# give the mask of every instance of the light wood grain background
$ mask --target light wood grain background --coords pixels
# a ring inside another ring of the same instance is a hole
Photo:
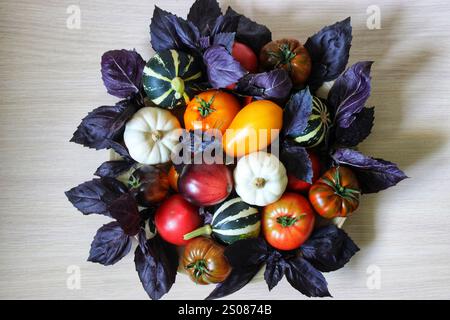
[[[108,219],[101,216],[84,217],[72,207],[63,194],[65,190],[91,178],[98,165],[108,157],[108,151],[96,152],[68,142],[80,119],[96,106],[113,103],[115,99],[107,95],[100,77],[100,56],[109,49],[136,48],[147,60],[151,55],[148,27],[155,3],[167,10],[185,16],[192,1],[47,0],[1,0],[0,5],[0,298],[75,299],[147,299],[135,271],[131,254],[112,268],[86,262],[90,243],[96,231]],[[373,60],[373,93],[369,103],[376,106],[376,122],[373,133],[361,147],[365,153],[397,162],[411,178],[387,192],[364,197],[360,211],[346,222],[345,229],[362,249],[343,270],[326,275],[332,295],[339,299],[450,298],[450,165],[449,93],[450,89],[450,6],[446,0],[414,1],[316,1],[222,0],[221,5],[224,10],[228,5],[271,28],[274,38],[293,37],[303,40],[325,25],[352,15],[354,34],[351,61]],[[284,279],[270,294],[260,277],[230,298],[243,299],[303,299]],[[213,287],[197,287],[184,276],[179,276],[167,299],[204,298]],[[381,30],[369,30],[366,25],[368,5],[379,5],[383,24]],[[66,29],[67,7],[74,4],[81,8],[81,30]],[[366,286],[368,266],[377,266],[381,273],[381,288],[373,291]],[[81,273],[81,289],[67,289],[67,267],[79,266]]]

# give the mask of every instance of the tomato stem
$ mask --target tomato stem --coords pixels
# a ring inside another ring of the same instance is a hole
[[[196,261],[186,266],[185,269],[188,270],[194,268],[194,270],[193,274],[196,280],[197,281],[203,274],[208,272],[209,270],[207,267],[207,262],[203,259],[199,259],[201,260],[196,260]]]
[[[196,237],[204,235],[209,235],[213,232],[212,231],[211,225],[207,224],[191,232],[184,235],[183,238],[185,240],[189,240]]]
[[[204,101],[206,100],[199,98],[197,95],[196,98],[197,102],[201,105],[198,108],[198,110],[202,118],[204,118],[206,117],[213,112],[216,111],[215,109],[211,107],[214,101],[215,97],[215,95],[213,95],[209,101]]]
[[[277,217],[277,222],[283,227],[290,227],[296,223],[299,219],[299,218],[286,215],[287,216],[281,216]]]

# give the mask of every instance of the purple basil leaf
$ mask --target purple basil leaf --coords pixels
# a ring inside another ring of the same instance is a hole
[[[92,262],[96,262],[106,266],[115,264],[117,262],[127,255],[131,249],[132,242],[129,236],[125,234],[120,226],[117,222],[114,221],[102,226],[97,232],[91,245],[88,261]]]
[[[202,35],[208,35],[214,26],[217,18],[222,14],[219,4],[216,0],[196,0],[193,5],[192,5],[188,14],[187,19],[196,25]]]
[[[211,46],[211,37],[209,36],[204,36],[199,39],[199,46],[201,50],[205,50]]]
[[[359,113],[355,115],[355,119],[348,128],[337,127],[335,133],[335,142],[339,145],[349,147],[355,147],[370,135],[374,122],[374,107],[370,108],[363,108]]]
[[[357,151],[350,149],[346,149],[342,148],[335,151],[332,157],[337,164],[348,166],[354,171],[358,179],[363,194],[364,193],[375,193],[393,186],[408,177],[394,163],[380,159],[368,157]]]
[[[221,46],[213,45],[204,52],[203,59],[206,66],[209,81],[213,88],[224,88],[231,84],[236,83],[246,72],[242,67],[239,62],[237,62],[227,50],[226,48]]]
[[[117,154],[128,161],[134,161],[129,154],[128,150],[124,144],[113,140],[107,140],[107,149],[111,149],[115,151]]]
[[[199,210],[199,214],[203,219],[203,224],[211,224],[213,216],[213,213],[208,210],[208,209],[204,207],[200,207]]]
[[[110,141],[113,140],[122,135],[123,130],[126,122],[136,111],[136,106],[128,101],[121,101],[113,106],[102,106],[95,109],[86,116],[78,127],[70,141],[77,143],[90,148],[101,149],[110,148]]]
[[[232,49],[234,42],[235,37],[235,33],[226,32],[222,33],[219,33],[215,35],[214,34],[213,45],[219,45],[225,47],[229,53],[232,53]]]
[[[328,225],[330,226],[323,227],[314,231],[310,238],[300,247],[300,251],[303,257],[307,260],[317,269],[322,272],[329,272],[337,270],[343,267],[359,249],[350,237],[343,230],[338,228],[334,225]]]
[[[318,88],[325,82],[336,79],[344,70],[348,62],[352,36],[352,30],[350,18],[348,18],[331,26],[327,26],[313,36],[309,38],[305,44],[305,47],[308,51],[312,60],[312,70],[309,80],[309,84],[314,91]]]
[[[132,161],[126,160],[113,160],[111,161],[107,161],[103,163],[100,167],[99,166],[94,174],[95,175],[101,177],[109,177],[114,178],[118,176],[124,172],[127,171],[133,167],[136,163]]]
[[[270,292],[279,282],[283,278],[285,271],[286,263],[279,251],[273,251],[268,257],[266,262],[266,266],[264,276],[264,278],[268,286]]]
[[[313,177],[312,164],[308,154],[305,148],[299,145],[293,141],[284,140],[281,145],[280,159],[286,168],[288,174],[294,175],[298,179],[302,180],[308,183],[311,183]]]
[[[247,284],[251,281],[261,268],[262,264],[257,264],[244,268],[233,268],[231,272],[228,276],[224,282],[218,284],[215,288],[209,295],[206,300],[218,299],[236,292],[241,289]]]
[[[126,192],[127,190],[126,186],[116,179],[110,178],[102,178],[100,179],[95,179],[83,183],[65,192],[65,194],[70,202],[81,212],[85,215],[94,214],[102,214],[110,217],[110,213],[108,209],[109,205],[122,194]]]
[[[117,221],[127,235],[132,236],[136,235],[139,232],[141,223],[141,217],[139,213],[138,206],[134,198],[131,193],[125,193],[111,203],[108,209],[112,217],[117,220]]]
[[[140,245],[137,247],[135,253],[135,267],[141,282],[145,290],[151,299],[158,300],[171,289],[176,277],[178,266],[178,255],[175,247],[165,242],[158,236],[157,236],[147,241],[146,246],[146,250],[142,250]]]
[[[229,30],[228,32],[236,31],[236,40],[249,46],[254,52],[258,56],[260,51],[263,46],[272,40],[272,35],[270,30],[266,26],[259,24],[240,14],[236,12],[229,6],[225,16],[232,17],[239,17],[239,22],[237,30]]]
[[[276,69],[271,71],[257,74],[248,74],[238,81],[236,91],[241,94],[252,96],[258,99],[276,100],[277,101],[286,99],[289,95],[292,88],[292,82],[287,72],[282,69]]]
[[[212,36],[214,36],[220,33],[233,33],[237,32],[240,19],[240,16],[231,14],[227,11],[226,15],[222,15],[217,18],[213,27],[210,34]]]
[[[370,70],[373,62],[358,62],[352,66],[343,74],[337,79],[330,91],[328,97],[328,103],[330,107],[335,115],[335,122],[338,127],[344,128],[348,128],[354,120],[356,116],[364,107],[366,102],[370,95],[371,86],[370,79]]]
[[[304,89],[291,96],[284,110],[283,123],[284,135],[295,138],[301,135],[307,126],[309,118],[311,114],[312,110],[312,97],[308,88]]]
[[[234,268],[239,268],[244,269],[254,265],[259,265],[265,261],[269,253],[269,249],[264,239],[260,238],[253,238],[249,239],[245,239],[237,241],[226,247],[224,253],[231,266]]]
[[[171,49],[186,51],[196,50],[200,36],[200,33],[197,27],[192,23],[176,16],[155,6],[153,15],[150,26],[151,44],[154,50],[158,52],[161,51]]]
[[[287,279],[291,286],[300,292],[308,297],[327,297],[331,296],[328,290],[327,286],[327,282],[322,274],[317,270],[307,261],[301,257],[296,257],[296,258],[287,260],[286,268],[285,273]]]
[[[126,50],[122,49],[123,50],[113,50],[104,53],[101,60],[101,72],[103,81],[108,93],[119,98],[128,98],[139,93],[141,88],[143,71],[145,66],[145,62],[139,54],[135,51]]]

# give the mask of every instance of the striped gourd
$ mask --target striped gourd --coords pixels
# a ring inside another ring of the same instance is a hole
[[[143,74],[143,82],[144,90],[150,100],[157,105],[161,107],[171,109],[176,106],[181,105],[186,105],[195,94],[196,83],[202,78],[201,65],[192,55],[174,50],[164,50],[156,54],[149,60],[144,69]]]
[[[210,235],[217,240],[225,244],[230,244],[238,240],[256,237],[260,234],[261,220],[261,216],[257,208],[251,206],[241,200],[242,199],[238,197],[227,201],[220,205],[213,215],[211,223],[204,226],[189,233],[184,236],[186,240],[203,235]]]
[[[313,148],[318,146],[325,138],[328,132],[329,127],[331,123],[330,116],[326,104],[318,97],[314,96],[312,100],[312,111],[308,121],[307,126],[301,135],[295,138],[295,141],[301,145],[307,148]]]

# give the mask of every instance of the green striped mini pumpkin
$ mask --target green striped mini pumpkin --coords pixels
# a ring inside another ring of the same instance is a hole
[[[185,106],[195,94],[196,83],[202,78],[201,65],[192,55],[174,50],[164,50],[154,55],[147,63],[143,72],[143,84],[144,90],[150,100],[157,105],[164,108],[171,109],[176,106],[180,105]]]
[[[310,115],[306,129],[304,130],[302,134],[294,139],[295,141],[304,147],[309,148],[313,148],[318,146],[325,138],[328,132],[329,127],[331,123],[330,115],[326,105],[320,98],[313,96],[313,102],[311,115]]]
[[[185,235],[183,239],[187,240],[202,235],[212,235],[213,238],[225,244],[230,244],[238,240],[257,237],[259,235],[261,226],[261,216],[257,208],[251,206],[241,200],[242,199],[238,197],[227,201],[220,205],[213,215],[211,223],[193,231]]]

